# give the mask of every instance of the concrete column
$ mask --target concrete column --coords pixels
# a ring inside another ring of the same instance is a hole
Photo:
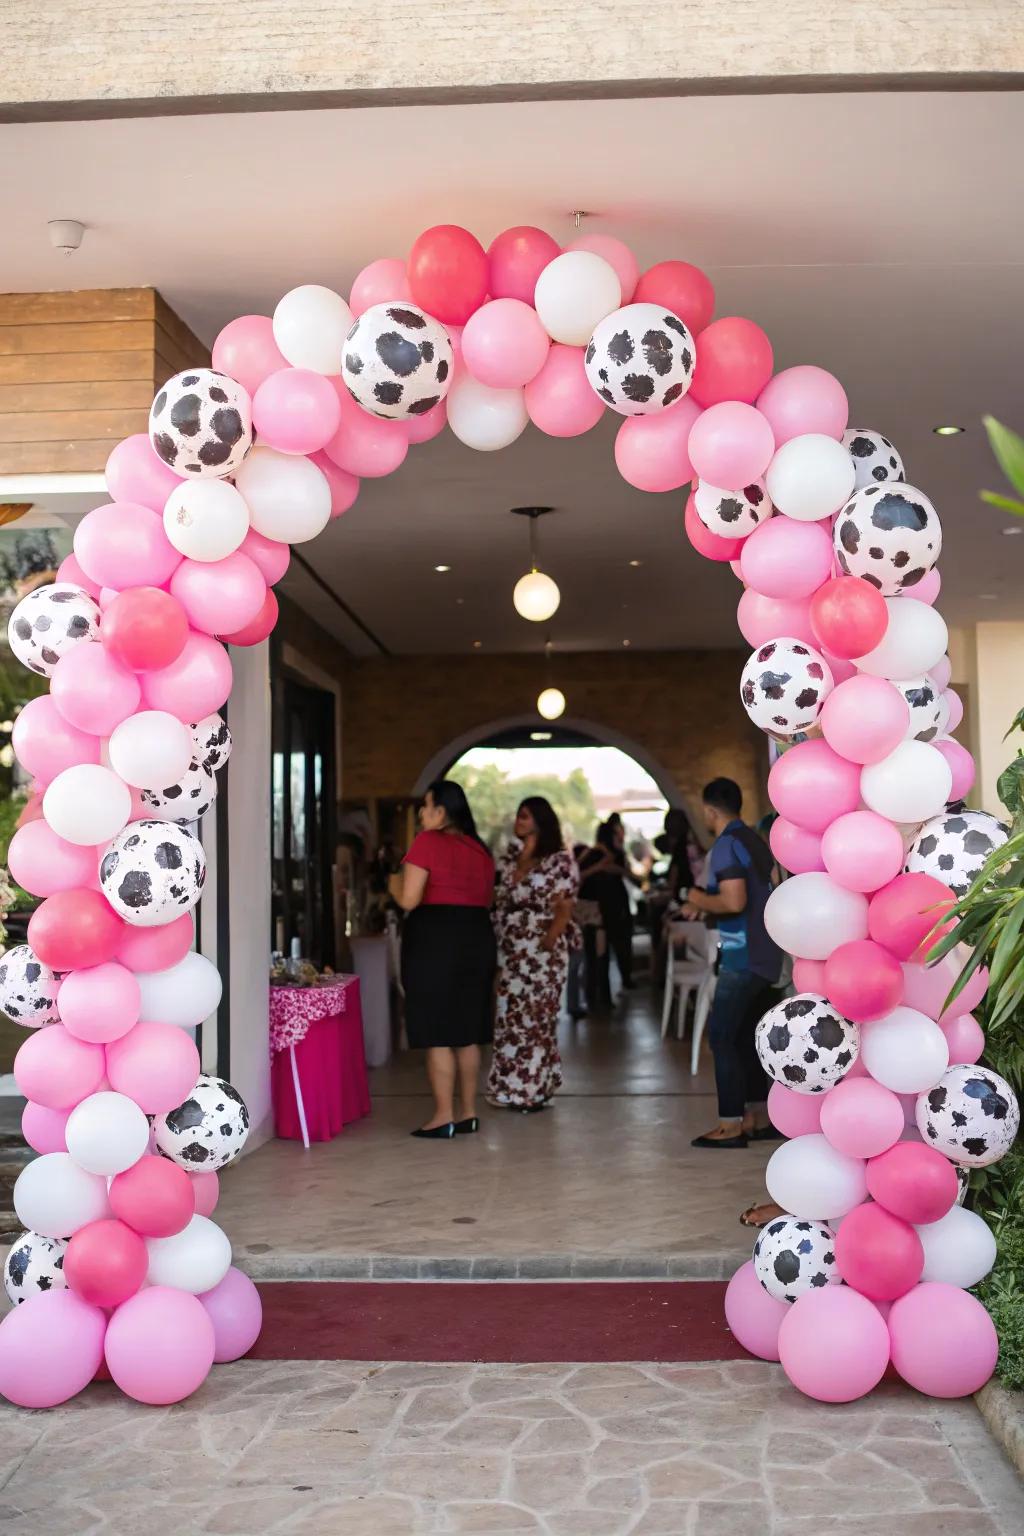
[[[1015,715],[1024,705],[1024,622],[992,622],[975,625],[976,683],[972,691],[972,711],[976,718],[976,731],[972,732],[973,745],[978,765],[976,800],[982,809],[1000,816],[1006,815],[995,790],[999,775],[1024,741],[1020,736],[1003,739]]]

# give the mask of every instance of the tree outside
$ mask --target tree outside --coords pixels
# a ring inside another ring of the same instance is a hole
[[[476,765],[463,759],[451,769],[448,776],[462,785],[470,802],[481,838],[496,854],[502,852],[511,835],[516,809],[523,800],[532,796],[542,796],[550,801],[559,818],[567,846],[577,842],[591,843],[600,818],[594,800],[592,788],[582,769],[576,768],[563,779],[551,774],[537,774],[511,778],[509,773],[492,763]]]

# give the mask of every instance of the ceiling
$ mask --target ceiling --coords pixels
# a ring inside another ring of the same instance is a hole
[[[880,428],[901,448],[911,481],[932,495],[945,524],[943,611],[952,622],[1024,618],[1024,543],[1001,535],[1010,520],[977,501],[980,485],[1000,486],[979,420],[988,411],[1020,426],[1024,314],[1024,209],[1008,170],[1024,131],[1024,95],[997,92],[750,97],[504,104],[195,117],[0,127],[1,291],[153,284],[207,343],[238,312],[271,312],[280,293],[301,282],[323,282],[346,293],[357,270],[378,255],[402,255],[425,225],[464,222],[485,242],[509,223],[537,223],[568,243],[572,208],[594,210],[586,226],[624,237],[645,264],[677,255],[707,268],[718,289],[718,313],[750,314],[772,336],[778,366],[815,361],[840,375],[851,399],[853,424]],[[734,643],[735,578],[697,558],[681,532],[682,496],[645,496],[622,483],[611,460],[616,419],[609,416],[582,440],[552,441],[532,428],[498,456],[475,454],[448,435],[412,450],[404,466],[386,481],[365,482],[355,507],[303,552],[321,579],[390,652],[539,650],[544,636],[513,613],[510,588],[525,568],[526,529],[508,507],[542,503],[558,509],[541,527],[542,563],[560,583],[564,603],[549,628],[556,648],[701,648]],[[357,653],[374,654],[376,645],[305,571],[293,568],[283,586]],[[81,250],[68,260],[49,248],[46,221],[71,216],[89,226]],[[964,436],[938,439],[930,429],[941,422],[966,425]]]

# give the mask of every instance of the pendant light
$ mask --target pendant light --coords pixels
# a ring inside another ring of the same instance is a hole
[[[532,622],[544,622],[553,616],[560,604],[560,591],[554,580],[538,568],[536,549],[536,520],[553,509],[549,507],[522,507],[512,509],[516,515],[526,516],[529,520],[529,547],[530,569],[516,584],[513,593],[513,604],[520,616]]]
[[[536,702],[537,711],[545,720],[554,721],[564,714],[566,707],[566,698],[562,691],[548,682],[540,692]],[[552,640],[548,637],[545,643],[545,675],[550,678],[550,668],[552,649]]]

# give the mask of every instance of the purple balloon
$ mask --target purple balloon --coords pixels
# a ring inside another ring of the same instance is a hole
[[[259,1336],[262,1323],[262,1305],[258,1291],[249,1277],[235,1267],[231,1267],[223,1279],[216,1287],[199,1298],[213,1322],[215,1337],[215,1362],[222,1363],[239,1359],[249,1351]]]

